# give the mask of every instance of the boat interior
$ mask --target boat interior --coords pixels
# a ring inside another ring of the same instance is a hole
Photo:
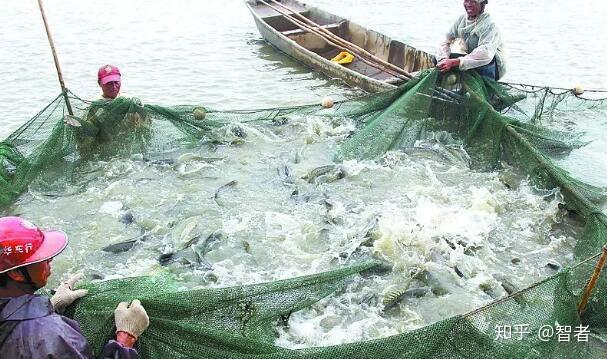
[[[252,10],[271,27],[303,47],[329,60],[340,53],[342,49],[331,44],[317,35],[301,28],[280,12],[289,14],[298,13],[343,39],[360,47],[379,58],[401,68],[410,73],[414,73],[432,66],[429,54],[379,33],[365,28],[353,22],[299,2],[294,0],[280,0],[280,3],[290,10],[283,8],[269,0],[264,0],[267,4],[257,0],[250,0]],[[375,79],[391,83],[398,83],[399,79],[358,59],[355,54],[354,62],[343,65],[349,69]]]

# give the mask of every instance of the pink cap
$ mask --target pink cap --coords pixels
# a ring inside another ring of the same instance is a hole
[[[119,70],[116,66],[110,65],[104,65],[99,69],[98,74],[98,81],[102,84],[106,84],[109,82],[116,81],[120,81],[121,79],[121,74]]]

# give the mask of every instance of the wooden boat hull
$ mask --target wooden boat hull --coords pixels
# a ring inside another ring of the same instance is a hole
[[[255,0],[247,0],[246,3],[252,14],[259,32],[266,41],[288,55],[303,63],[313,69],[319,71],[332,78],[340,78],[351,86],[359,87],[370,92],[379,92],[394,89],[400,80],[391,75],[372,67],[357,59],[353,63],[343,66],[329,60],[341,50],[314,34],[300,29],[281,14]],[[416,72],[433,66],[430,55],[372,30],[367,29],[353,22],[294,0],[281,0],[285,5],[326,28],[333,33],[361,47],[380,58],[404,69],[409,72]]]

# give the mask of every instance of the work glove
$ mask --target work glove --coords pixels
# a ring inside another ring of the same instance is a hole
[[[121,302],[115,310],[115,316],[116,332],[125,332],[131,335],[136,339],[146,330],[149,325],[149,318],[145,310],[139,300],[133,300],[129,306],[127,302]]]
[[[85,289],[72,290],[75,283],[84,277],[83,273],[79,273],[69,278],[66,282],[62,282],[56,290],[54,295],[50,299],[51,302],[54,308],[57,313],[63,313],[67,307],[73,303],[76,300],[85,296],[89,291]]]

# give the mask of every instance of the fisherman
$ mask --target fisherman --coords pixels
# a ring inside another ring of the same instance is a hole
[[[115,66],[107,64],[101,67],[98,71],[98,83],[102,91],[101,99],[112,100],[119,96],[120,96],[121,82],[121,74],[119,69]]]
[[[139,153],[144,152],[151,137],[151,120],[141,102],[138,98],[128,98],[121,94],[121,74],[119,68],[113,65],[106,64],[100,67],[97,74],[98,84],[102,91],[101,96],[89,106],[83,119],[75,119],[66,115],[64,123],[75,128],[78,145],[81,157],[86,158],[93,156],[112,156],[118,151],[133,153]]]
[[[466,13],[460,16],[448,32],[445,39],[440,45],[437,54],[438,67],[441,72],[445,73],[456,67],[463,71],[473,69],[481,75],[492,80],[498,80],[504,76],[506,71],[502,39],[499,31],[489,14],[484,11],[489,0],[464,0],[464,6]],[[459,45],[458,54],[451,48]]]
[[[75,276],[60,285],[51,298],[33,293],[45,286],[51,273],[50,261],[65,249],[68,243],[67,235],[61,231],[51,230],[43,231],[31,223],[19,217],[2,217],[0,221],[0,351],[2,358],[92,358],[91,350],[77,322],[59,314],[76,300],[86,295],[87,291],[83,289],[74,290],[72,285],[83,276]],[[120,303],[115,311],[116,339],[108,341],[103,350],[102,358],[124,358],[135,359],[139,356],[133,346],[137,339],[149,325],[148,315],[137,299],[129,303],[125,302]]]

